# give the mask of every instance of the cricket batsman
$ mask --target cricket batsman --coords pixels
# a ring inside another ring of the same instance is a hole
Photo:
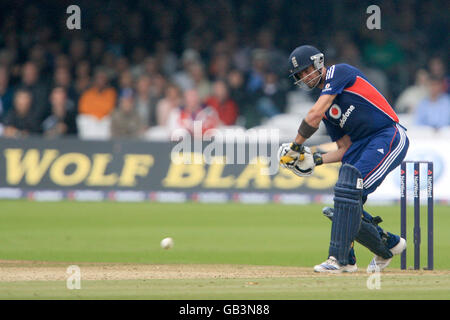
[[[278,153],[280,165],[289,169],[299,176],[310,176],[316,166],[326,163],[342,162],[337,182],[334,188],[334,208],[324,208],[323,213],[332,220],[331,237],[327,260],[313,268],[315,272],[336,273],[357,271],[353,242],[357,241],[375,254],[367,269],[368,272],[380,271],[388,266],[394,255],[399,255],[406,247],[406,240],[377,226],[381,219],[371,215],[362,209],[369,194],[375,191],[389,173],[399,165],[405,157],[409,146],[409,140],[395,112],[383,95],[371,84],[360,70],[347,64],[336,64],[329,67],[324,67],[324,55],[313,46],[303,45],[295,49],[289,57],[290,75],[296,85],[308,90],[316,88],[321,90],[320,96],[300,124],[297,135],[292,143],[282,145]],[[316,132],[322,120],[332,141],[337,143],[337,150],[322,154],[318,152],[312,154],[310,149],[303,144]]]

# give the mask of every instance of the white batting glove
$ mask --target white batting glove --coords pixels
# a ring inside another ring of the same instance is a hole
[[[292,170],[296,175],[301,176],[308,176],[312,175],[315,167],[316,166],[313,155],[309,147],[304,147],[304,157],[303,161],[296,161],[296,162]]]
[[[302,161],[304,157],[303,154],[304,146],[293,143],[285,143],[280,146],[278,153],[278,156],[279,162],[281,166],[287,168],[290,166],[294,165],[294,164],[297,160]]]
[[[314,161],[313,156],[309,147],[302,147],[302,153],[293,151],[290,143],[286,143],[281,145],[279,149],[278,156],[279,162],[281,166],[290,170],[296,175],[301,177],[310,176],[313,172],[315,165]]]

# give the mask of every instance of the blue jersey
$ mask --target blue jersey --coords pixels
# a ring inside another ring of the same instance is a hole
[[[347,64],[337,64],[327,68],[325,80],[321,94],[337,95],[329,109],[326,111],[323,121],[326,127],[328,133],[333,141],[338,140],[346,134],[350,136],[352,142],[368,137],[376,133],[385,128],[390,127],[399,121],[395,112],[385,98],[366,78],[360,70]]]

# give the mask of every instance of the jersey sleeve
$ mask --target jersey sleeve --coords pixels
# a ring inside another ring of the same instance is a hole
[[[354,83],[356,79],[356,75],[354,71],[350,66],[343,64],[339,64],[331,66],[327,70],[325,79],[324,86],[321,92],[321,95],[327,94],[329,95],[340,94],[347,87]]]
[[[322,119],[322,120],[325,125],[326,129],[327,132],[333,142],[334,142],[338,140],[343,137],[346,133],[340,128],[334,125],[325,118]]]

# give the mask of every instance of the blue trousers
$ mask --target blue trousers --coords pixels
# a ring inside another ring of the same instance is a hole
[[[368,195],[376,190],[390,172],[400,165],[406,156],[409,145],[409,140],[402,126],[397,124],[384,129],[369,137],[354,142],[343,156],[342,163],[347,163],[356,167],[361,173],[364,181],[363,188],[363,203],[365,203]],[[352,246],[349,259],[350,265],[356,262],[355,254]],[[365,219],[371,221],[372,217],[368,212],[364,211],[363,214]],[[377,229],[381,236],[384,233],[383,229],[377,225]],[[388,242],[388,246],[390,249],[393,245]]]
[[[369,137],[354,142],[343,156],[342,163],[347,163],[352,165],[358,169],[361,173],[364,181],[363,190],[363,202],[365,202],[369,194],[375,191],[384,180],[389,173],[402,163],[405,157],[409,146],[409,141],[403,128],[399,125],[395,125],[384,129]]]

